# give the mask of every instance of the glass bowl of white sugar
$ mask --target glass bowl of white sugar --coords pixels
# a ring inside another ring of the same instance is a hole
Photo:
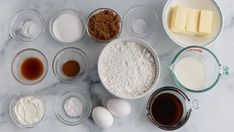
[[[85,33],[85,20],[82,14],[79,12],[73,9],[63,9],[55,13],[55,15],[51,17],[49,24],[49,28],[51,36],[57,41],[61,43],[73,43],[78,41],[82,39]]]
[[[154,88],[159,78],[160,72],[160,66],[159,59],[154,49],[146,42],[140,39],[134,38],[121,38],[115,40],[111,42],[104,48],[99,57],[98,64],[98,73],[101,81],[104,86],[109,92],[117,97],[124,99],[135,99],[143,97],[150,93]]]

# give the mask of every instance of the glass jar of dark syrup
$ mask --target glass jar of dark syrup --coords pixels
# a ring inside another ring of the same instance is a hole
[[[173,130],[177,129],[181,127],[186,123],[190,116],[192,110],[194,109],[198,109],[198,104],[196,100],[190,100],[186,94],[182,91],[176,88],[169,86],[158,89],[154,92],[150,97],[146,107],[147,111],[147,115],[153,123],[153,124],[162,129],[167,130]]]

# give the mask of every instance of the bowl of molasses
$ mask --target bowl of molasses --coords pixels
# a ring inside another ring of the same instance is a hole
[[[188,120],[192,111],[198,109],[198,103],[196,99],[191,100],[184,92],[177,88],[171,86],[167,86],[159,89],[154,92],[150,97],[146,108],[147,112],[147,115],[150,119],[154,125],[164,130],[175,130],[183,126]]]

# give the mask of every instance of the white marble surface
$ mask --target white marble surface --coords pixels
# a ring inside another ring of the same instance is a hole
[[[145,115],[145,106],[149,96],[144,98],[130,101],[132,108],[132,112],[127,118],[114,118],[114,124],[111,128],[103,130],[94,125],[91,119],[87,120],[84,124],[76,126],[67,126],[58,121],[55,116],[54,107],[56,103],[56,94],[64,88],[74,86],[86,91],[91,97],[94,105],[105,105],[106,100],[112,96],[104,89],[97,78],[96,65],[98,56],[104,46],[94,42],[86,35],[81,42],[69,45],[64,45],[56,43],[50,36],[48,32],[48,19],[57,11],[64,8],[73,8],[82,11],[86,18],[90,12],[99,7],[110,7],[119,12],[122,16],[129,7],[138,3],[142,3],[150,5],[159,15],[159,20],[158,32],[150,37],[145,39],[150,42],[160,57],[161,65],[161,77],[156,87],[157,88],[168,85],[175,86],[167,67],[175,55],[181,48],[172,42],[167,36],[162,27],[161,20],[161,13],[166,0],[0,0],[0,87],[0,132],[49,132],[53,131],[60,132],[99,132],[103,131],[110,132],[126,132],[130,131],[139,132],[151,132],[162,131],[153,125]],[[234,39],[234,0],[217,0],[223,11],[225,23],[223,32],[220,37],[210,48],[218,57],[222,63],[230,67],[230,76],[224,78],[211,90],[205,93],[199,94],[194,94],[186,92],[190,98],[194,98],[199,101],[200,107],[198,111],[193,111],[191,116],[186,125],[175,131],[180,132],[230,132],[234,131],[234,76],[233,71],[234,63],[233,59]],[[18,127],[12,122],[8,113],[9,102],[13,95],[21,91],[26,90],[39,91],[46,98],[48,107],[45,120],[37,127],[30,129],[23,129]],[[91,65],[91,70],[89,76],[85,81],[71,85],[62,84],[54,77],[51,66],[54,55],[61,49],[68,46],[75,46],[80,48],[86,52],[89,58]],[[35,48],[42,51],[47,56],[49,63],[49,71],[45,79],[40,83],[34,86],[25,86],[16,82],[11,73],[10,67],[12,59],[17,52],[28,47]],[[9,35],[9,24],[16,11],[23,8],[34,8],[41,12],[46,21],[46,28],[45,33],[40,36],[37,40],[30,43],[24,43],[13,40]],[[120,36],[127,36],[125,29]]]

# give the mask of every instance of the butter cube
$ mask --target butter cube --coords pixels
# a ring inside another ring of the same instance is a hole
[[[178,5],[173,8],[172,9],[171,23],[170,28],[172,32],[180,33],[184,33],[186,28],[187,16],[187,14],[188,8],[182,6],[178,6]]]
[[[186,33],[194,35],[197,34],[198,30],[199,22],[200,11],[195,9],[188,9],[187,26],[186,24]]]
[[[213,16],[213,12],[211,11],[205,10],[201,10],[200,13],[200,18],[198,32],[200,35],[207,35],[211,34],[212,30]]]

